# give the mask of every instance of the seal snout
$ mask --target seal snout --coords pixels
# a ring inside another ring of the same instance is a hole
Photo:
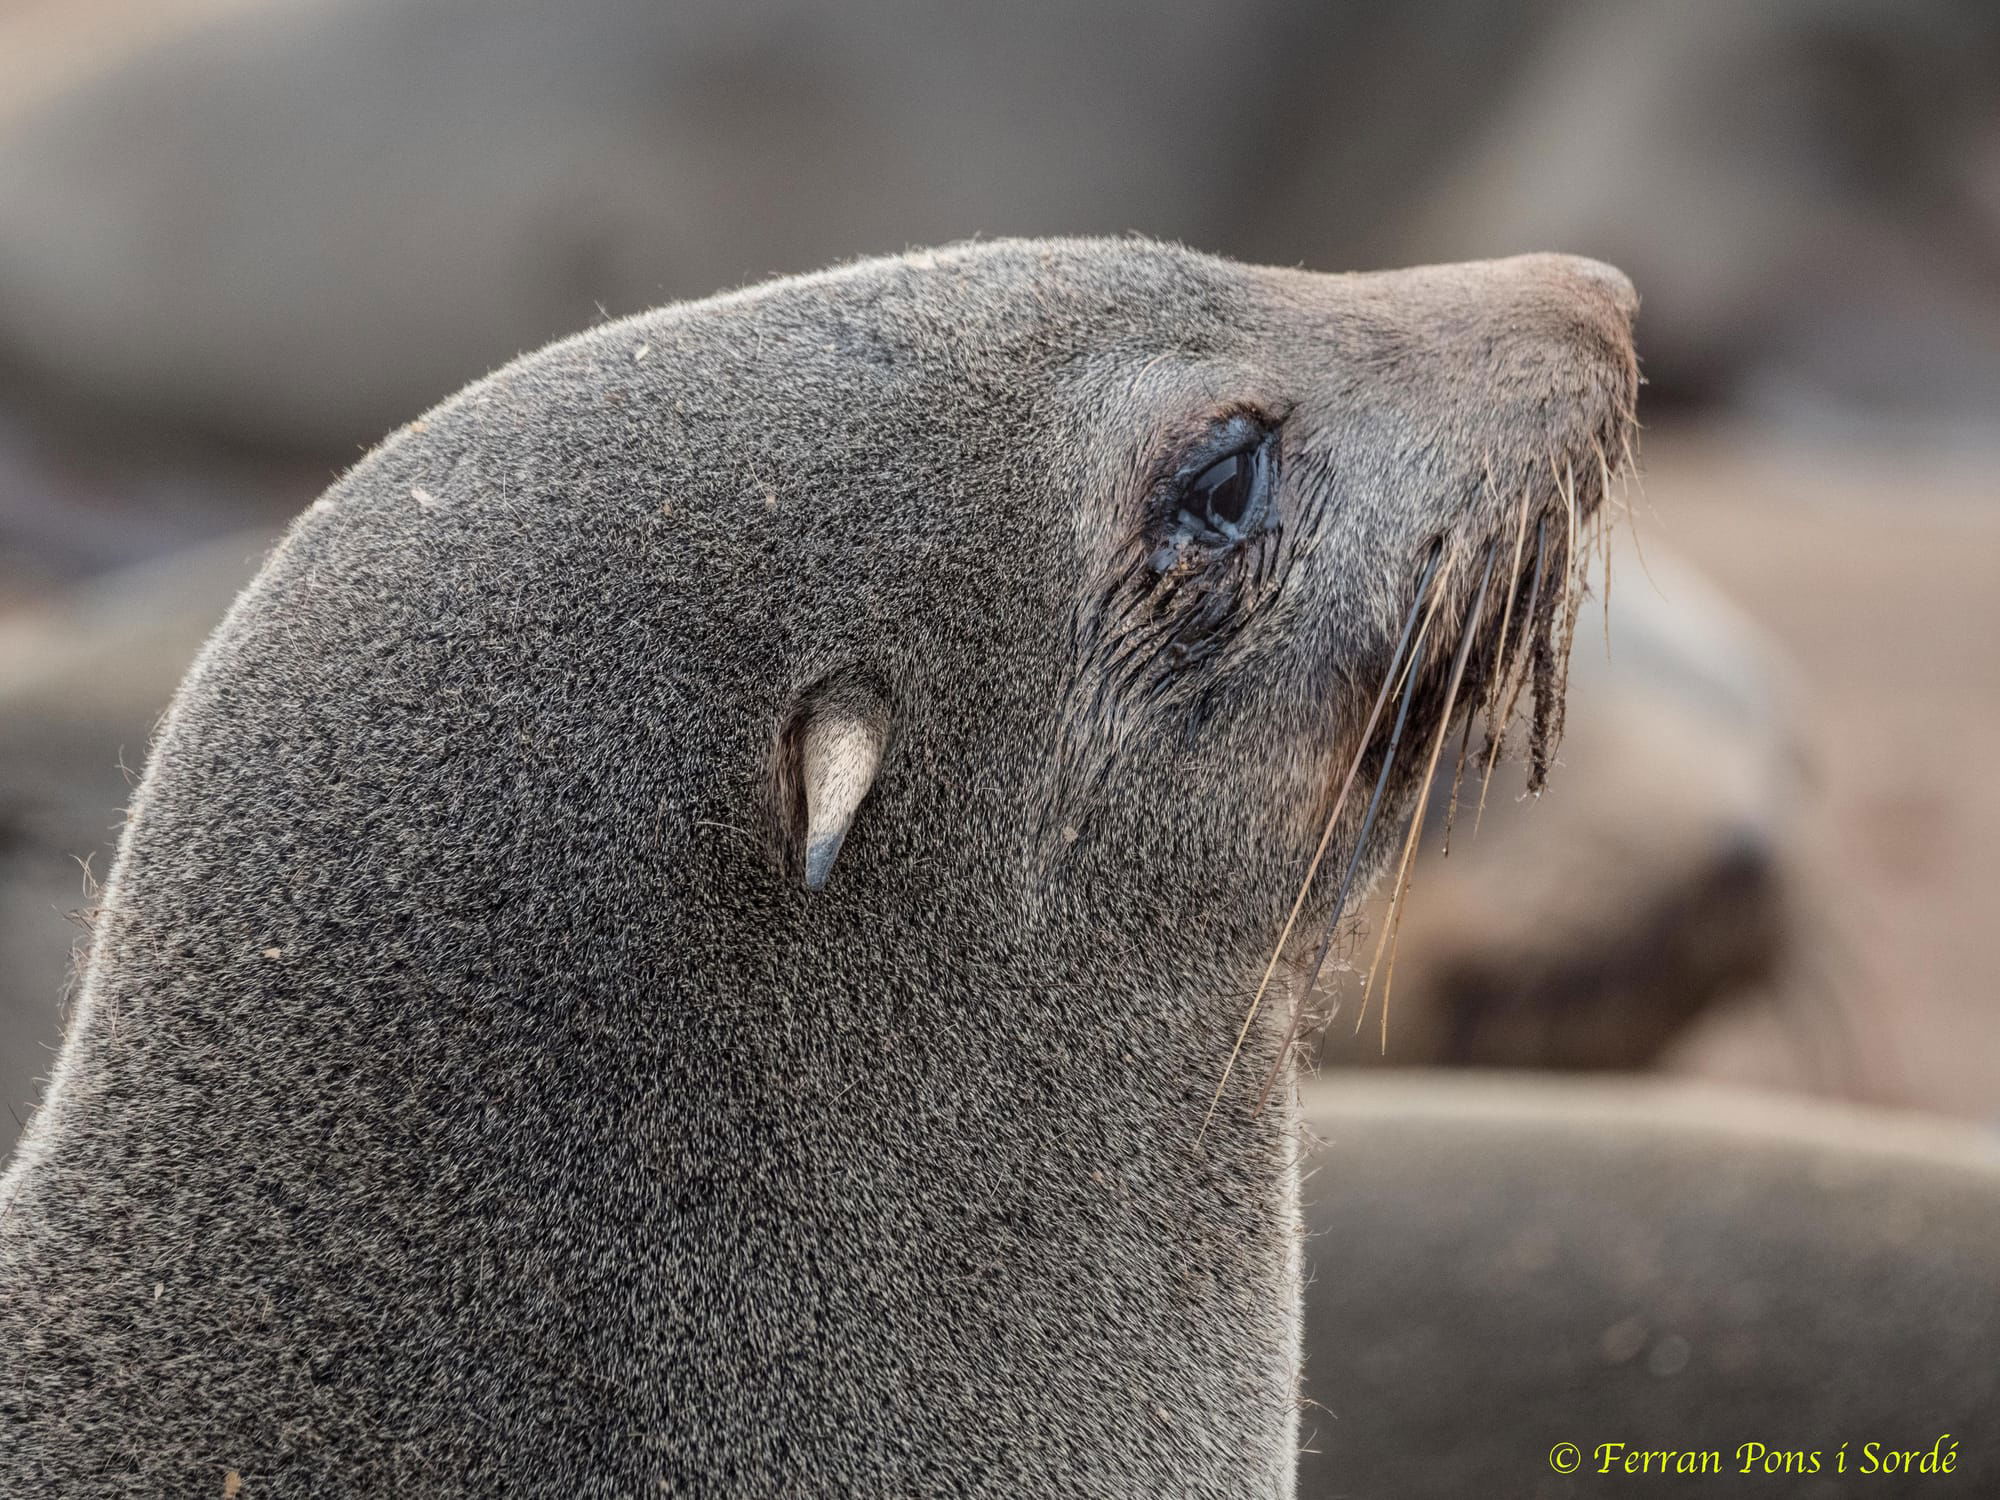
[[[1546,254],[1522,258],[1536,264],[1541,274],[1584,305],[1593,304],[1628,327],[1638,311],[1639,300],[1636,288],[1623,272],[1607,263],[1586,257],[1566,254]]]
[[[1608,263],[1577,255],[1544,251],[1475,264],[1471,283],[1476,295],[1494,300],[1495,310],[1548,330],[1559,327],[1575,328],[1580,322],[1613,343],[1628,342],[1639,305],[1637,289],[1624,273]]]
[[[1633,327],[1640,303],[1637,291],[1625,273],[1604,262],[1565,253],[1526,257],[1534,284],[1547,289],[1539,301],[1545,309],[1543,326],[1552,328],[1568,350],[1592,365],[1612,404],[1629,412],[1636,396],[1638,369]]]

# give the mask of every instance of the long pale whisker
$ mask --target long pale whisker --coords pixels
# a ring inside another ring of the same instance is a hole
[[[1499,633],[1492,658],[1492,674],[1484,693],[1485,701],[1477,711],[1469,713],[1466,726],[1466,739],[1468,744],[1474,718],[1483,713],[1492,747],[1482,782],[1479,812],[1482,816],[1487,790],[1505,724],[1494,718],[1506,690],[1509,673],[1508,645],[1515,598],[1517,594],[1524,558],[1523,553],[1530,509],[1529,493],[1524,486],[1521,494],[1515,540],[1509,569]],[[1462,748],[1459,767],[1455,770],[1452,800],[1447,820],[1446,847],[1455,816],[1465,754]],[[1476,836],[1480,818],[1476,815],[1474,832]]]
[[[1520,696],[1532,672],[1527,653],[1523,653],[1523,659],[1498,720],[1498,733],[1489,731],[1490,744],[1474,826],[1475,838],[1481,825],[1491,779],[1507,727],[1512,721]],[[1527,604],[1523,614],[1523,641],[1533,632],[1540,608],[1546,561],[1546,517],[1539,517],[1536,523],[1537,544],[1534,567]]]
[[[1346,907],[1346,903],[1366,853],[1396,759],[1418,684],[1433,609],[1413,645],[1410,669],[1405,674],[1404,687],[1384,758],[1359,832],[1300,995],[1309,998],[1319,978]],[[1277,1053],[1275,1067],[1280,1068],[1295,1040],[1306,1001],[1304,997],[1293,1013]],[[1269,1083],[1260,1095],[1260,1105],[1269,1095]]]
[[[1620,499],[1633,540],[1635,553],[1643,574],[1656,592],[1665,596],[1651,572],[1643,550],[1643,544],[1636,508],[1631,501],[1631,490],[1638,477],[1638,465],[1632,446],[1631,428],[1627,425],[1620,433],[1624,461],[1620,474]]]
[[[1567,522],[1567,542],[1564,559],[1564,586],[1562,628],[1559,642],[1552,642],[1555,648],[1549,740],[1544,753],[1552,761],[1566,730],[1567,687],[1581,605],[1587,586],[1588,563],[1581,551],[1581,519],[1573,463],[1565,458],[1564,470],[1557,487],[1565,503]]]
[[[1512,663],[1518,654],[1520,635],[1514,628],[1516,599],[1519,594],[1527,560],[1520,548],[1527,530],[1528,497],[1523,493],[1521,526],[1502,607],[1501,627],[1495,646],[1493,673],[1484,687],[1475,715],[1484,719],[1490,735],[1498,731],[1497,716],[1501,708],[1512,673]]]
[[[1439,554],[1443,565],[1436,579],[1419,632],[1419,639],[1427,637],[1444,594],[1447,590],[1458,561],[1457,553],[1446,551],[1441,544]],[[1415,674],[1416,659],[1414,655],[1404,663],[1403,676],[1396,679],[1391,695],[1403,691],[1407,679]]]
[[[1390,967],[1385,977],[1382,1018],[1384,1050],[1386,1045],[1389,986],[1393,978],[1395,940],[1410,882],[1411,870],[1428,808],[1428,790],[1446,739],[1460,686],[1476,639],[1478,626],[1496,559],[1492,548],[1488,546],[1480,582],[1470,606],[1453,661],[1444,705],[1419,788],[1418,799],[1400,862],[1390,910],[1364,992],[1356,1023],[1358,1033],[1381,959],[1383,942],[1389,945]]]
[[[1455,761],[1443,840],[1440,853],[1445,856],[1449,856],[1451,836],[1454,827],[1465,767],[1469,754],[1471,732],[1478,715],[1475,708],[1468,708],[1461,737],[1461,745]]]
[[[1265,968],[1196,1137],[1198,1145],[1224,1092],[1277,966],[1315,880],[1381,716],[1402,668],[1421,614],[1426,630],[1437,605],[1431,591],[1444,555],[1442,549],[1433,554],[1421,574],[1394,653],[1357,744],[1305,876]]]

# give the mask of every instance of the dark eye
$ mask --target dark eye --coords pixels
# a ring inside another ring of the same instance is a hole
[[[1248,455],[1234,455],[1210,465],[1190,483],[1187,509],[1212,524],[1223,523],[1233,526],[1239,525],[1251,496],[1252,474]]]
[[[1209,463],[1185,482],[1179,509],[1182,524],[1193,532],[1232,542],[1259,528],[1269,508],[1273,473],[1273,437],[1268,435],[1254,447],[1240,450]]]

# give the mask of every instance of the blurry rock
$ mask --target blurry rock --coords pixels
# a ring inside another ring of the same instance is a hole
[[[325,453],[370,440],[501,361],[592,320],[830,260],[974,234],[1147,230],[1220,246],[1288,121],[1273,115],[1271,89],[1319,29],[1291,0],[1029,1],[1000,9],[925,6],[914,0],[704,0],[668,8],[643,0],[580,0],[559,6],[513,0],[308,0],[268,7],[189,37],[44,108],[0,142],[0,346],[52,378],[205,428]]]
[[[0,4],[0,121],[12,112],[36,106],[59,91],[208,18],[267,0],[7,0]]]
[[[200,645],[254,569],[271,539],[261,534],[242,535],[104,578],[36,611],[0,622],[0,1107],[0,1155],[8,1150],[38,1091],[60,1032],[72,948],[84,935],[72,915],[91,906],[93,880],[105,876],[132,780],[143,765],[153,728]]]
[[[1513,95],[1432,200],[1406,248],[1424,258],[1557,247],[1614,260],[1645,294],[1641,335],[1650,379],[1670,396],[1716,399],[1780,420],[1883,417],[1939,435],[1990,437],[2000,398],[2000,6],[1969,0],[1702,0],[1658,6],[1623,1],[1582,7],[1513,82]]]
[[[1815,1034],[1880,1077],[1875,1094],[1987,1120],[2000,1114],[2000,1012],[1993,985],[2000,958],[2000,779],[1967,771],[1989,764],[2000,726],[2000,520],[1992,457],[1712,438],[1649,445],[1649,497],[1688,556],[1778,635],[1812,691],[1806,723],[1813,756],[1816,908],[1826,915],[1804,952],[1824,969],[1811,988],[1837,994],[1846,1031],[1829,1028],[1824,1006],[1797,1004],[1791,1036],[1710,1033],[1673,1066],[1693,1065],[1732,1076],[1785,1087],[1790,1081],[1772,1044],[1785,1041],[1795,1052]]]
[[[1326,1031],[1319,1055],[1324,1062],[1635,1069],[1650,1064],[1709,1009],[1757,997],[1782,978],[1809,913],[1803,831],[1808,799],[1786,665],[1763,633],[1657,542],[1647,542],[1643,562],[1622,538],[1616,547],[1608,611],[1588,601],[1579,617],[1565,740],[1546,796],[1524,801],[1522,768],[1502,761],[1481,820],[1477,769],[1468,774],[1447,856],[1442,854],[1452,764],[1445,758],[1398,936],[1386,1052],[1375,1007],[1356,1031],[1358,977],[1343,982],[1343,1012]],[[1365,972],[1386,916],[1386,888],[1367,905],[1353,960]]]
[[[1781,1101],[1711,1087],[1411,1075],[1333,1078],[1307,1093],[1306,1116],[1321,1139],[1308,1160],[1305,1452],[1300,1497],[1607,1496],[1646,1479],[1596,1477],[1597,1444],[1619,1441],[1630,1450],[1720,1450],[1723,1477],[1679,1480],[1687,1490],[1835,1497],[1875,1494],[2000,1493],[2000,1435],[1992,1427],[2000,1374],[2000,1143],[1989,1133],[1917,1117]],[[1925,1451],[1944,1433],[1958,1446],[1951,1476],[1861,1475],[1865,1444]],[[1822,1453],[1819,1475],[1739,1474],[1741,1444]],[[1574,1481],[1551,1470],[1556,1444],[1576,1444],[1584,1464]],[[1846,1475],[1833,1472],[1841,1444],[1850,1443]]]
[[[0,355],[92,398],[246,440],[341,457],[498,362],[591,319],[843,257],[976,234],[1146,231],[1252,259],[1346,265],[1557,248],[1600,254],[1629,270],[1649,300],[1643,338],[1656,387],[1786,409],[1852,404],[1927,419],[1990,414],[2000,386],[2000,9],[1963,0],[1785,0],[1763,5],[1353,0],[1030,0],[997,10],[894,0],[704,0],[668,8],[636,0],[293,0],[230,16],[24,113],[0,136]]]
[[[274,527],[303,507],[332,477],[330,464],[252,453],[51,397],[0,375],[0,611],[39,599],[49,590],[224,536],[254,525]]]

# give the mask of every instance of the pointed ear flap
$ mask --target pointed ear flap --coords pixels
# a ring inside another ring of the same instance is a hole
[[[805,885],[814,891],[823,888],[860,805],[872,786],[880,762],[886,736],[880,727],[868,720],[822,709],[807,718],[801,748],[806,818],[803,849]]]
[[[778,737],[774,781],[784,865],[814,891],[823,889],[861,805],[873,785],[888,742],[891,716],[886,696],[872,680],[855,674],[842,674],[814,685],[796,700]]]

